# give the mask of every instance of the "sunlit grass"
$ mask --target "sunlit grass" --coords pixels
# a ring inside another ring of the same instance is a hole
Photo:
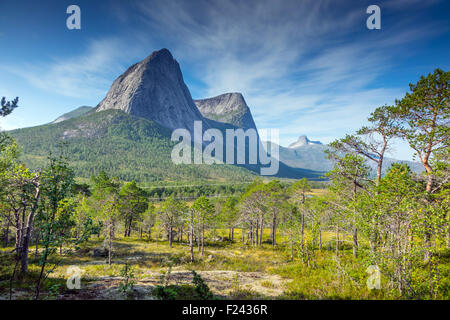
[[[384,299],[400,298],[391,290],[369,290],[366,285],[367,277],[366,269],[368,265],[363,260],[353,258],[350,243],[340,249],[338,263],[335,254],[335,232],[327,231],[322,233],[323,245],[319,252],[317,242],[314,250],[310,250],[309,259],[302,258],[297,246],[294,247],[294,261],[290,260],[290,247],[286,237],[280,231],[275,248],[270,242],[270,229],[264,229],[262,246],[255,247],[250,244],[241,242],[241,229],[235,229],[233,241],[211,241],[212,237],[208,237],[203,256],[194,245],[195,261],[191,262],[187,238],[182,242],[174,241],[172,249],[165,239],[151,239],[135,237],[127,238],[118,238],[113,241],[113,249],[112,264],[108,266],[107,257],[97,257],[92,254],[94,248],[102,247],[105,241],[101,238],[93,237],[70,256],[55,254],[50,258],[47,270],[54,269],[42,290],[48,290],[52,285],[59,284],[63,287],[68,276],[67,271],[69,266],[79,266],[83,271],[83,281],[95,281],[109,277],[121,277],[121,271],[125,264],[131,265],[137,281],[151,277],[155,278],[170,267],[175,271],[180,270],[213,271],[217,270],[243,272],[256,272],[260,274],[279,275],[287,281],[280,290],[284,293],[277,298],[292,299]],[[0,293],[3,297],[9,293],[9,279],[14,267],[12,247],[0,249]],[[33,248],[30,252],[29,275],[13,285],[15,289],[22,290],[31,296],[40,268]],[[262,297],[261,293],[247,288],[241,288],[229,296],[241,299]],[[262,279],[260,286],[268,290],[276,288],[281,284]],[[219,229],[216,234],[223,237],[228,237],[228,229]],[[311,235],[307,233],[304,241],[311,246]],[[382,277],[382,285],[387,289],[387,279]],[[450,281],[443,279],[442,285],[448,287]],[[443,275],[448,275],[450,271],[448,267]],[[350,241],[351,237],[347,236],[346,240]],[[444,289],[443,297],[447,296]]]

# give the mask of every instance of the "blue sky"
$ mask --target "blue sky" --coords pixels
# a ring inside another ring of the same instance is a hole
[[[437,0],[343,1],[299,0],[285,1],[261,0],[229,1],[225,0],[179,1],[62,0],[48,1],[0,0],[0,95],[10,99],[19,95],[21,105],[13,114],[0,120],[0,127],[5,130],[38,125],[52,121],[60,115],[82,105],[95,106],[103,99],[113,80],[134,63],[141,60],[155,50],[167,47],[179,62],[186,82],[194,98],[204,98],[232,91],[242,92],[259,128],[280,128],[280,143],[287,146],[301,134],[326,143],[358,129],[377,106],[391,104],[408,90],[408,84],[439,67],[448,71],[450,58],[450,2]],[[66,25],[66,7],[75,3],[81,7],[81,30],[67,30]],[[371,3],[381,7],[381,30],[367,30],[366,25],[366,9]],[[397,142],[391,151],[391,156],[401,159],[410,159],[412,154],[407,145]]]

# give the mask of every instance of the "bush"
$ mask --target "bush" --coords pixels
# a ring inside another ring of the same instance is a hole
[[[208,286],[201,277],[201,276],[197,274],[194,270],[192,270],[193,276],[193,283],[195,287],[195,292],[199,300],[209,300],[214,298],[214,297]]]

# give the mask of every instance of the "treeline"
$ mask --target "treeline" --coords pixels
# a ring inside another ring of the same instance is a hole
[[[151,201],[164,201],[168,196],[172,196],[175,198],[185,200],[196,199],[197,197],[204,196],[212,198],[215,197],[219,198],[234,195],[238,195],[244,193],[252,182],[240,182],[242,183],[210,184],[186,185],[154,186],[143,187]],[[325,182],[311,181],[310,184],[312,188],[319,189],[325,189],[329,183]],[[288,186],[295,182],[289,181],[281,182],[283,186]]]
[[[247,184],[245,182],[240,184],[209,184],[204,185],[166,186],[158,186],[146,188],[145,189],[147,192],[149,198],[153,201],[163,201],[169,196],[173,196],[174,198],[187,200],[190,199],[194,199],[200,196],[205,196],[216,197],[227,196],[237,194],[244,192]]]

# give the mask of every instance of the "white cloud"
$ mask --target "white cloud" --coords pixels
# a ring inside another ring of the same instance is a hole
[[[329,142],[335,138],[358,129],[375,108],[384,104],[391,104],[405,92],[399,89],[373,85],[392,67],[392,57],[411,41],[431,34],[437,30],[436,25],[409,24],[415,17],[404,12],[414,5],[420,5],[417,1],[393,0],[385,7],[392,11],[403,11],[402,17],[389,26],[391,31],[361,36],[357,31],[365,27],[366,10],[367,5],[364,1],[340,3],[325,0],[304,1],[199,1],[194,4],[190,1],[140,2],[139,6],[150,28],[161,32],[173,50],[174,56],[187,64],[195,66],[194,71],[207,87],[199,92],[205,97],[232,91],[243,92],[259,128],[280,127],[281,143],[288,144],[301,133]]]
[[[123,7],[122,3],[116,3],[110,10],[124,26],[123,36],[92,41],[84,54],[67,59],[58,59],[35,66],[23,65],[9,70],[23,77],[38,88],[72,97],[102,96],[111,84],[111,80],[123,72],[133,59],[142,58],[156,48],[150,43],[159,43],[169,48],[183,69],[189,68],[190,76],[204,83],[204,87],[198,86],[197,98],[217,95],[225,92],[238,91],[243,93],[251,109],[258,127],[281,127],[281,144],[288,144],[300,134],[308,134],[313,139],[329,142],[334,138],[357,129],[375,107],[392,101],[405,93],[398,89],[374,85],[392,65],[392,58],[399,49],[406,55],[404,47],[411,41],[449,27],[437,28],[440,24],[409,23],[417,17],[404,12],[413,6],[424,7],[423,0],[398,0],[382,1],[382,13],[385,9],[402,14],[390,27],[396,32],[383,31],[362,37],[357,31],[365,27],[367,1],[348,2],[327,0],[280,1],[266,0],[226,1],[183,1],[173,0],[168,1],[134,1],[131,7],[138,8],[138,13]],[[129,21],[141,23],[139,30],[127,30]]]
[[[59,94],[64,96],[80,98],[86,97],[99,96],[103,95],[111,84],[111,79],[112,75],[119,75],[124,68],[121,62],[125,60],[130,55],[130,51],[121,50],[125,45],[121,40],[114,38],[92,40],[83,54],[67,58],[55,58],[50,61],[37,64],[26,64],[11,66],[2,66],[2,68],[16,75],[24,78],[33,86],[46,91]]]

